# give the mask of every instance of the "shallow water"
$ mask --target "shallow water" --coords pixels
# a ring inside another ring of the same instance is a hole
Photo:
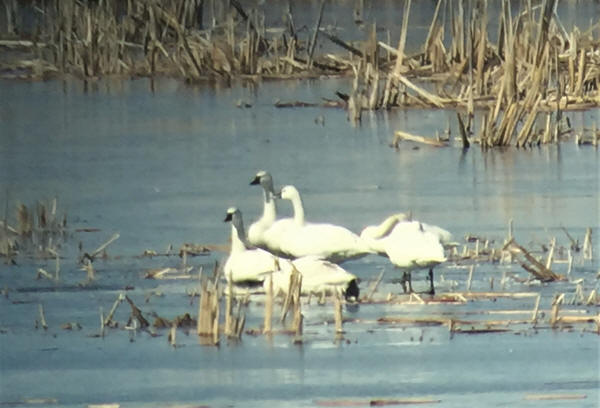
[[[599,164],[597,148],[570,143],[524,150],[511,149],[482,152],[476,145],[464,153],[460,147],[438,149],[403,143],[397,151],[388,146],[396,128],[428,136],[449,128],[457,135],[454,112],[412,109],[363,115],[362,127],[352,128],[342,110],[321,108],[276,109],[275,99],[318,101],[350,86],[342,80],[241,84],[226,89],[210,86],[186,86],[171,80],[156,81],[130,81],[101,81],[85,86],[80,82],[0,82],[0,202],[8,206],[10,223],[16,203],[58,198],[58,214],[67,213],[69,236],[61,248],[60,282],[34,279],[38,266],[53,272],[54,260],[19,258],[17,266],[0,265],[0,286],[8,291],[0,300],[0,402],[18,402],[28,398],[55,398],[61,406],[80,406],[90,403],[117,402],[127,407],[202,403],[211,406],[313,406],[343,400],[430,398],[447,408],[475,403],[488,406],[540,406],[541,402],[524,400],[530,394],[559,393],[585,395],[586,399],[551,401],[543,406],[597,406],[599,401],[598,335],[585,331],[524,330],[506,334],[450,335],[446,326],[420,327],[376,323],[380,316],[463,315],[480,310],[532,310],[535,298],[469,302],[465,304],[431,306],[392,304],[363,305],[345,310],[345,341],[334,343],[332,306],[305,305],[304,346],[294,346],[290,337],[278,334],[271,340],[246,334],[238,345],[223,341],[219,348],[199,346],[196,335],[178,331],[176,349],[169,346],[164,331],[156,338],[143,331],[109,330],[104,338],[98,339],[100,307],[105,314],[127,285],[127,294],[147,315],[154,312],[166,317],[197,312],[197,303],[187,295],[199,285],[191,280],[159,281],[142,279],[148,269],[181,264],[180,257],[137,258],[146,248],[163,252],[170,243],[177,249],[182,243],[226,244],[230,226],[222,222],[228,206],[237,205],[248,224],[261,213],[261,191],[248,185],[257,169],[270,169],[277,185],[294,184],[301,190],[308,220],[335,222],[357,231],[397,211],[412,211],[415,218],[450,229],[460,243],[468,232],[503,243],[509,219],[513,219],[517,242],[535,249],[555,236],[561,246],[569,244],[561,226],[582,242],[587,226],[599,235]],[[381,270],[387,270],[379,294],[399,293],[393,269],[385,259],[372,256],[343,264],[346,269],[362,278],[362,292]],[[91,285],[77,286],[86,279],[77,262],[79,241],[86,252],[92,250],[118,231],[121,237],[107,249],[109,260],[94,262],[97,278]],[[549,310],[554,293],[574,294],[576,283],[566,282],[528,286],[508,279],[503,290],[542,294],[541,309]],[[526,279],[528,274],[517,265],[477,264],[472,290],[489,291],[491,277],[498,284],[507,271]],[[436,286],[440,293],[464,289],[469,266],[448,264],[436,269]],[[595,237],[595,260],[582,263],[578,254],[571,279],[582,279],[585,294],[597,287],[598,241]],[[262,325],[262,300],[259,294],[247,309],[247,329]],[[188,259],[189,264],[209,270],[226,255],[215,251],[207,256]],[[571,114],[574,123],[600,124],[600,113],[596,110]],[[39,303],[43,304],[49,330],[34,329]],[[130,308],[123,304],[114,319],[126,323]],[[59,327],[66,322],[78,322],[83,329],[68,332]],[[236,108],[239,99],[251,103],[251,108]],[[423,285],[424,274],[415,274],[415,286]],[[567,264],[555,264],[558,273],[566,273]],[[99,228],[98,232],[75,232],[83,228]],[[281,214],[290,214],[289,206],[281,204]],[[322,115],[324,126],[314,122]]]

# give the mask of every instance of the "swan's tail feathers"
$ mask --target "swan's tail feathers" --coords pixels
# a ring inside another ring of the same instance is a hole
[[[359,287],[358,286],[357,279],[352,279],[349,283],[345,291],[345,298],[348,302],[352,300],[356,301],[359,299],[360,291]]]

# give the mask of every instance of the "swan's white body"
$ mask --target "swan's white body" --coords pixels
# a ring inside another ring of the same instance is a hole
[[[285,186],[281,191],[280,195],[282,199],[286,199],[292,202],[294,213],[293,223],[288,223],[278,233],[277,239],[279,251],[289,257],[296,258],[307,256],[316,256],[337,263],[350,259],[361,257],[373,252],[368,244],[364,242],[360,237],[344,227],[325,223],[306,223],[304,216],[304,210],[300,195],[297,189],[292,186]]]
[[[381,255],[387,256],[393,264],[405,272],[404,279],[408,281],[410,292],[412,289],[410,271],[429,268],[430,290],[431,295],[435,292],[433,282],[433,268],[446,260],[440,234],[447,236],[444,231],[452,237],[450,233],[438,227],[433,228],[429,226],[430,230],[426,229],[425,224],[415,221],[411,221],[405,214],[395,214],[385,219],[380,225],[366,227],[361,233],[361,238],[371,246],[372,250]]]
[[[358,288],[356,284],[356,276],[348,272],[338,265],[313,256],[307,256],[292,261],[280,270],[272,274],[274,295],[287,294],[290,278],[294,268],[290,268],[291,263],[300,273],[302,277],[301,294],[306,295],[312,294],[317,295],[350,295],[358,297]],[[356,293],[349,293],[351,285],[354,285]],[[268,282],[266,279],[264,283],[265,291],[267,288]]]
[[[231,207],[227,212],[228,216],[225,220],[231,220],[232,225],[231,230],[231,248],[230,253],[224,265],[224,273],[227,280],[231,280],[234,283],[262,283],[268,275],[282,268],[282,264],[289,261],[280,259],[272,254],[260,248],[253,248],[252,250],[246,242],[241,212],[235,208]]]
[[[402,269],[408,270],[432,267],[446,260],[443,247],[439,237],[435,232],[428,231],[423,223],[409,220],[405,214],[395,214],[385,219],[380,225],[366,227],[361,233],[361,237],[377,253],[388,257],[392,263]]]

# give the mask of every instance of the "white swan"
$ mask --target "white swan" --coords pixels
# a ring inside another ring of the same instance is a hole
[[[380,238],[390,234],[395,227],[399,224],[406,221],[417,221],[412,219],[411,216],[404,213],[397,213],[386,218],[380,225],[368,226],[363,229],[361,233],[361,237],[372,238]],[[453,234],[445,229],[435,225],[431,225],[420,221],[423,230],[430,233],[434,234],[438,239],[442,245],[447,245],[452,243],[453,239]]]
[[[226,279],[237,285],[254,286],[266,283],[266,278],[272,273],[275,292],[287,292],[289,281],[292,272],[295,268],[302,274],[302,293],[328,294],[335,293],[344,294],[348,300],[351,296],[358,300],[359,292],[356,277],[338,266],[322,259],[315,257],[305,257],[292,261],[280,258],[262,249],[250,247],[245,236],[242,215],[238,208],[232,207],[227,210],[225,221],[232,222],[231,239],[231,250],[224,266],[224,272]]]
[[[309,223],[305,221],[303,204],[299,192],[293,185],[284,186],[276,198],[291,200],[294,211],[294,225],[281,232],[277,238],[280,251],[288,256],[295,258],[312,255],[337,263],[360,257],[375,252],[360,237],[344,227],[323,223]]]
[[[258,220],[251,224],[248,230],[248,240],[252,245],[259,246],[265,245],[264,238],[264,232],[275,222],[277,213],[274,195],[273,181],[271,176],[268,172],[260,170],[255,176],[249,185],[260,185],[263,189],[263,214]]]
[[[267,250],[278,255],[283,255],[279,247],[279,237],[288,229],[295,225],[293,218],[284,218],[277,221],[277,210],[272,176],[268,172],[261,170],[255,176],[249,185],[260,185],[263,189],[263,213],[261,217],[248,228],[248,240],[250,244]]]
[[[236,207],[230,207],[227,211],[225,221],[231,221],[231,248],[230,253],[224,265],[224,272],[226,279],[231,281],[236,284],[253,285],[262,284],[265,278],[270,274],[278,270],[282,267],[281,263],[290,262],[287,260],[283,260],[264,250],[259,248],[251,248],[246,239],[241,212]]]
[[[406,283],[408,283],[408,290],[412,292],[411,271],[429,268],[430,293],[435,294],[433,279],[433,268],[446,260],[443,246],[438,235],[425,229],[423,224],[417,221],[410,221],[405,214],[396,214],[387,218],[380,225],[366,227],[361,233],[361,238],[370,245],[373,250],[382,255],[387,256],[394,265],[404,271],[402,284],[406,292]]]
[[[302,277],[301,290],[301,295],[307,295],[311,294],[319,296],[342,295],[349,300],[351,299],[358,300],[359,296],[359,290],[356,276],[348,272],[338,265],[314,256],[306,256],[292,261],[291,263],[300,273]],[[293,269],[287,265],[279,271],[272,273],[274,296],[287,294],[290,279]],[[267,290],[268,282],[266,279],[263,286]]]

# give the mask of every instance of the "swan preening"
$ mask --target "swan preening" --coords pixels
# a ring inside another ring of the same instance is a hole
[[[224,272],[226,279],[237,285],[261,285],[265,283],[269,275],[273,276],[273,281],[275,293],[285,293],[291,274],[294,269],[298,270],[302,276],[302,294],[343,294],[348,299],[352,297],[357,299],[359,294],[355,276],[349,273],[342,268],[318,257],[305,257],[292,260],[280,258],[263,249],[251,247],[245,235],[241,211],[234,207],[229,207],[225,220],[231,222],[231,250],[224,266]]]
[[[444,248],[441,241],[451,240],[451,233],[437,226],[432,226],[416,221],[411,220],[407,215],[400,213],[388,217],[379,225],[366,227],[361,233],[361,238],[368,243],[375,252],[389,258],[392,264],[404,271],[403,286],[406,292],[406,283],[408,283],[408,290],[412,292],[411,271],[429,268],[430,293],[434,294],[433,275],[433,267],[445,261]]]

